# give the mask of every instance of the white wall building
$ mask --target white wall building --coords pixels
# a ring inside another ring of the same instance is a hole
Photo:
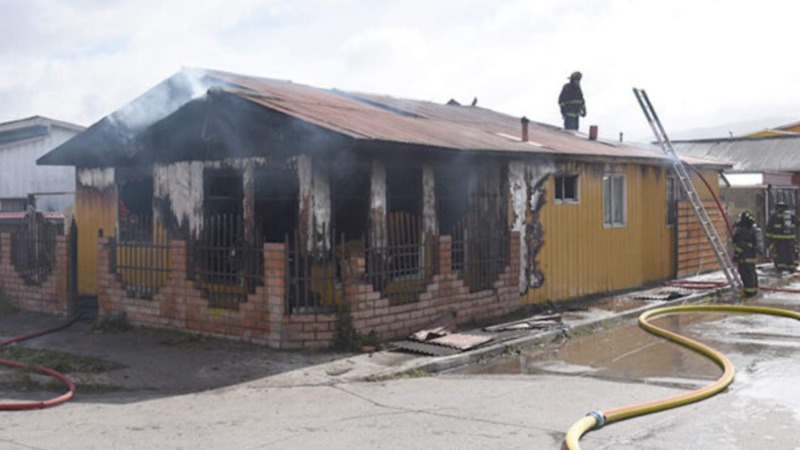
[[[35,194],[37,210],[44,212],[62,212],[74,202],[75,178],[75,168],[67,166],[36,166],[36,160],[40,157],[84,130],[82,126],[38,116],[4,123],[0,123],[0,212],[10,212],[25,211],[29,194]]]

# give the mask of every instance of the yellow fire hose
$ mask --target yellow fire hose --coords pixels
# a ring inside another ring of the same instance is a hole
[[[648,320],[657,316],[695,312],[721,312],[763,314],[787,317],[800,320],[800,313],[785,309],[755,306],[737,305],[684,305],[653,309],[644,313],[639,316],[639,325],[648,332],[666,338],[698,352],[710,358],[723,369],[723,374],[711,385],[689,392],[646,403],[626,406],[606,411],[593,411],[573,424],[568,431],[565,440],[566,448],[570,450],[580,450],[579,440],[588,431],[598,429],[607,424],[696,402],[712,396],[726,388],[734,380],[734,368],[731,362],[722,354],[706,345],[649,323]]]

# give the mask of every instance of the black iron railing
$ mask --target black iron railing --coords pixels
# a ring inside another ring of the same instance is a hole
[[[56,243],[60,226],[43,220],[31,219],[26,218],[25,222],[21,228],[11,233],[11,260],[17,272],[28,285],[40,285],[45,282],[55,266],[56,250]]]
[[[325,312],[334,311],[341,303],[344,296],[344,282],[343,264],[347,259],[349,254],[363,247],[363,241],[345,242],[343,237],[329,249],[312,251],[302,248],[303,244],[296,232],[291,236],[286,237],[286,290],[288,309],[288,313],[317,312]]]
[[[210,307],[238,310],[240,304],[247,301],[247,296],[255,292],[256,287],[264,284],[263,275],[263,245],[258,235],[247,239],[245,235],[243,218],[239,215],[231,214],[220,214],[207,217],[204,221],[202,230],[198,238],[189,241],[189,276],[208,297]]]
[[[476,226],[470,227],[459,224],[452,230],[452,270],[460,275],[469,287],[470,293],[493,288],[500,275],[509,264],[509,233],[505,226],[495,228],[491,231],[483,230]]]
[[[170,243],[166,232],[158,223],[154,222],[152,216],[138,216],[129,221],[130,217],[121,217],[119,221],[118,237],[109,240],[111,252],[110,259],[111,271],[117,275],[128,295],[135,298],[150,299],[168,282],[171,270]]]

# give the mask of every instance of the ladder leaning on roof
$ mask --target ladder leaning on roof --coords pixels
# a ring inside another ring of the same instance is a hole
[[[731,288],[737,290],[743,286],[738,273],[730,258],[725,245],[721,239],[696,191],[689,175],[668,137],[645,91],[641,89],[633,88],[634,93],[664,153],[671,158],[673,166],[681,186],[689,201],[705,233],[726,278]]]

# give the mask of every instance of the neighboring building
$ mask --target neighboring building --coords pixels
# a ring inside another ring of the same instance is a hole
[[[750,138],[759,137],[786,136],[800,136],[800,122],[794,122],[789,124],[748,134],[746,137]]]
[[[75,170],[71,167],[58,167],[36,166],[36,160],[56,147],[67,141],[85,129],[80,126],[39,116],[27,118],[0,124],[0,212],[25,212],[29,203],[29,196],[33,195],[38,210],[45,212],[62,212],[74,202],[75,178]]]
[[[783,201],[796,210],[800,207],[798,200],[798,189],[800,185],[800,135],[784,134],[759,137],[728,138],[672,141],[675,148],[681,155],[725,161],[729,161],[732,166],[724,172],[724,185],[721,189],[721,196],[728,204],[729,216],[735,218],[745,209],[751,211],[756,217],[758,224],[763,227],[778,201]],[[793,128],[786,125],[787,130]]]
[[[294,83],[213,71],[183,70],[40,159],[39,164],[77,166],[78,292],[97,296],[101,315],[124,311],[134,323],[175,327],[265,342],[276,347],[313,347],[332,343],[343,304],[347,305],[357,331],[377,331],[383,338],[400,337],[451,313],[459,323],[505,314],[524,304],[562,300],[635,287],[673,277],[693,256],[679,250],[687,241],[698,242],[696,227],[679,234],[678,203],[669,162],[662,154],[613,142],[601,142],[555,127],[481,108],[315,88]],[[730,164],[688,158],[711,180]]]

